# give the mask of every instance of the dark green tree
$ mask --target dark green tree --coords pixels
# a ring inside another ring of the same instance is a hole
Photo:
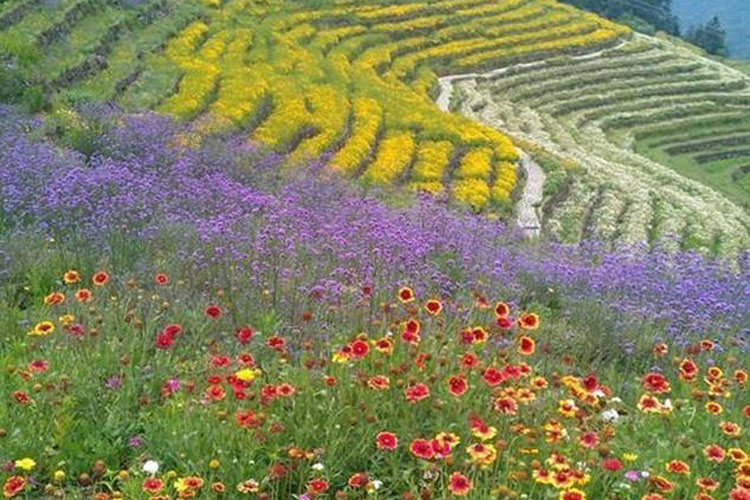
[[[563,0],[582,9],[593,11],[614,20],[623,20],[635,18],[651,26],[656,30],[661,30],[675,35],[679,35],[679,27],[677,19],[671,9],[671,0]]]
[[[726,32],[721,23],[720,19],[715,16],[706,23],[691,27],[686,34],[684,38],[694,44],[702,48],[711,54],[727,56],[726,36]]]

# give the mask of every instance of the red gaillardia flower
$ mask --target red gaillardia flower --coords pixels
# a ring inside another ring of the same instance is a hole
[[[253,330],[248,326],[240,326],[236,331],[235,335],[238,342],[242,345],[246,345],[252,338],[254,334]]]
[[[409,287],[403,287],[398,290],[398,299],[403,303],[409,303],[413,301],[415,297],[413,290]]]
[[[411,453],[417,457],[423,459],[428,460],[433,458],[435,454],[431,441],[419,438],[412,441],[409,448]]]
[[[725,450],[721,447],[715,444],[709,444],[703,449],[703,453],[706,458],[710,461],[715,463],[719,463],[723,462],[726,456]]]
[[[494,309],[495,314],[497,318],[507,318],[511,311],[510,307],[507,303],[503,302],[497,302]]]
[[[690,475],[690,466],[686,463],[680,460],[673,460],[668,462],[665,466],[666,470],[671,473],[685,475]]]
[[[351,355],[356,359],[361,359],[367,356],[370,350],[368,342],[364,340],[358,339],[350,343]]]
[[[307,486],[309,492],[313,495],[317,495],[321,494],[325,492],[329,489],[329,483],[325,479],[317,478],[318,479],[313,479],[308,482]]]
[[[216,305],[207,305],[204,311],[206,316],[212,319],[216,319],[220,317],[222,315],[222,311],[220,307]]]
[[[535,351],[535,341],[530,337],[525,335],[520,337],[518,349],[519,353],[526,356],[533,355]]]
[[[21,492],[24,488],[26,484],[26,479],[21,476],[11,476],[5,481],[3,489],[4,496],[7,498],[11,498]]]
[[[523,313],[518,319],[518,323],[519,327],[525,330],[534,330],[538,328],[539,322],[539,318],[537,314],[533,313]]]
[[[63,274],[63,282],[66,284],[71,284],[78,283],[81,281],[80,274],[75,270],[70,270]]]
[[[418,383],[405,389],[404,393],[408,402],[413,403],[421,401],[429,397],[430,395],[430,389],[426,384],[422,383]]]
[[[107,272],[103,271],[97,271],[92,278],[92,282],[94,286],[104,286],[108,282],[110,277]]]
[[[457,375],[449,378],[447,382],[448,384],[449,391],[453,396],[458,397],[463,395],[468,389],[468,383],[465,377],[461,375]]]
[[[453,495],[460,496],[466,496],[471,490],[473,486],[471,481],[465,476],[457,472],[453,472],[449,477],[449,488]]]
[[[148,477],[143,480],[142,485],[142,491],[153,494],[159,492],[164,486],[163,480],[153,477]]]
[[[436,299],[429,299],[425,304],[425,309],[429,315],[436,316],[441,312],[443,307],[441,302]]]
[[[643,378],[643,386],[645,390],[653,394],[659,394],[668,393],[670,390],[670,385],[666,378],[662,374],[654,372],[646,374]]]
[[[384,431],[377,434],[376,439],[376,444],[379,450],[384,450],[391,451],[395,450],[398,444],[398,439],[396,434],[390,432]]]
[[[170,280],[169,279],[168,275],[163,273],[158,273],[157,275],[156,273],[154,280],[156,284],[160,285],[164,285],[168,284]]]
[[[91,291],[87,289],[83,288],[76,291],[75,296],[79,303],[84,303],[88,302],[92,299],[93,295]]]

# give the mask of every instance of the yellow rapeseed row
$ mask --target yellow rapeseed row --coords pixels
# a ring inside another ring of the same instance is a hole
[[[378,185],[390,185],[405,171],[412,161],[414,153],[415,145],[414,136],[410,133],[392,133],[384,138],[378,147],[374,161],[370,165],[364,175],[364,179],[366,182]]]
[[[373,150],[383,123],[383,111],[376,100],[368,98],[356,98],[353,104],[353,120],[351,134],[344,146],[338,151],[331,161],[332,166],[337,170],[347,174],[351,174],[357,171],[364,163]]]
[[[339,95],[338,89],[329,85],[321,85],[310,89],[308,94],[310,105],[312,109],[312,124],[320,133],[302,142],[290,157],[291,162],[296,163],[317,158],[328,150],[344,135],[350,110],[349,101]]]
[[[479,147],[471,150],[464,155],[459,164],[455,174],[457,178],[466,179],[471,178],[488,179],[492,173],[493,159],[494,153],[491,147]]]
[[[491,195],[489,186],[485,180],[473,178],[461,179],[454,182],[452,186],[452,195],[455,200],[460,203],[468,206],[476,210],[480,210],[486,206],[490,200]]]
[[[410,185],[413,189],[418,190],[425,191],[436,194],[444,190],[443,181],[445,174],[450,162],[452,152],[454,148],[450,141],[424,141],[419,144],[414,165],[412,177],[413,181]]]
[[[200,22],[189,26],[177,40],[167,48],[166,54],[184,73],[180,83],[178,92],[167,99],[160,108],[161,111],[175,114],[182,118],[189,118],[194,116],[204,108],[210,94],[215,90],[216,80],[220,74],[219,67],[215,64],[221,55],[226,45],[226,40],[229,35],[226,31],[221,32],[207,41],[198,55],[193,51],[208,31],[208,26]]]
[[[512,192],[516,184],[516,167],[513,163],[502,161],[504,162],[498,162],[495,167],[495,179],[491,189],[491,200],[497,203],[500,203],[509,201]]]
[[[201,20],[188,25],[166,44],[162,59],[180,69],[175,92],[160,99],[158,109],[193,121],[196,135],[246,129],[249,138],[287,155],[288,164],[301,163],[328,153],[332,169],[377,185],[403,184],[410,189],[439,193],[447,190],[454,200],[478,209],[507,202],[515,186],[518,155],[511,141],[499,131],[458,115],[440,111],[433,101],[440,74],[477,71],[532,56],[601,46],[627,34],[628,29],[552,0],[405,0],[399,3],[363,3],[353,0],[319,0],[313,4],[284,2],[280,0],[196,0],[208,5]],[[454,172],[448,172],[449,165],[458,152],[462,152]]]

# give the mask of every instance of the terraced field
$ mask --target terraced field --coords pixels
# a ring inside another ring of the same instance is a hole
[[[42,86],[55,102],[115,101],[128,110],[156,109],[190,121],[196,137],[241,129],[250,140],[262,142],[296,162],[326,154],[336,170],[370,184],[404,186],[433,193],[449,193],[453,199],[479,210],[507,207],[516,186],[517,154],[510,140],[497,130],[457,115],[443,114],[433,102],[438,75],[490,68],[553,55],[579,53],[615,45],[630,32],[625,28],[550,0],[441,0],[433,2],[372,2],[338,1],[297,2],[232,0],[183,1],[165,0],[7,0],[0,5],[0,50],[15,72]]]
[[[703,58],[668,41],[638,35],[614,48],[572,57],[549,58],[529,64],[512,65],[491,74],[456,81],[457,93],[466,97],[460,105],[464,113],[508,132],[511,136],[538,144],[583,168],[584,172],[550,198],[544,206],[545,230],[567,241],[589,236],[624,242],[641,241],[660,242],[669,246],[703,246],[720,252],[746,248],[750,242],[750,81],[747,76],[724,65]]]

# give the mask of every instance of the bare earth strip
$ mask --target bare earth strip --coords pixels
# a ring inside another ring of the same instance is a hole
[[[524,152],[519,150],[521,157],[520,165],[525,173],[526,180],[523,191],[517,205],[517,214],[516,223],[526,237],[534,237],[539,236],[541,229],[541,223],[537,209],[543,199],[543,190],[545,175],[541,167]],[[450,102],[453,92],[453,83],[457,80],[495,75],[507,70],[506,67],[483,74],[450,75],[439,79],[440,93],[436,101],[441,110],[448,112]]]

